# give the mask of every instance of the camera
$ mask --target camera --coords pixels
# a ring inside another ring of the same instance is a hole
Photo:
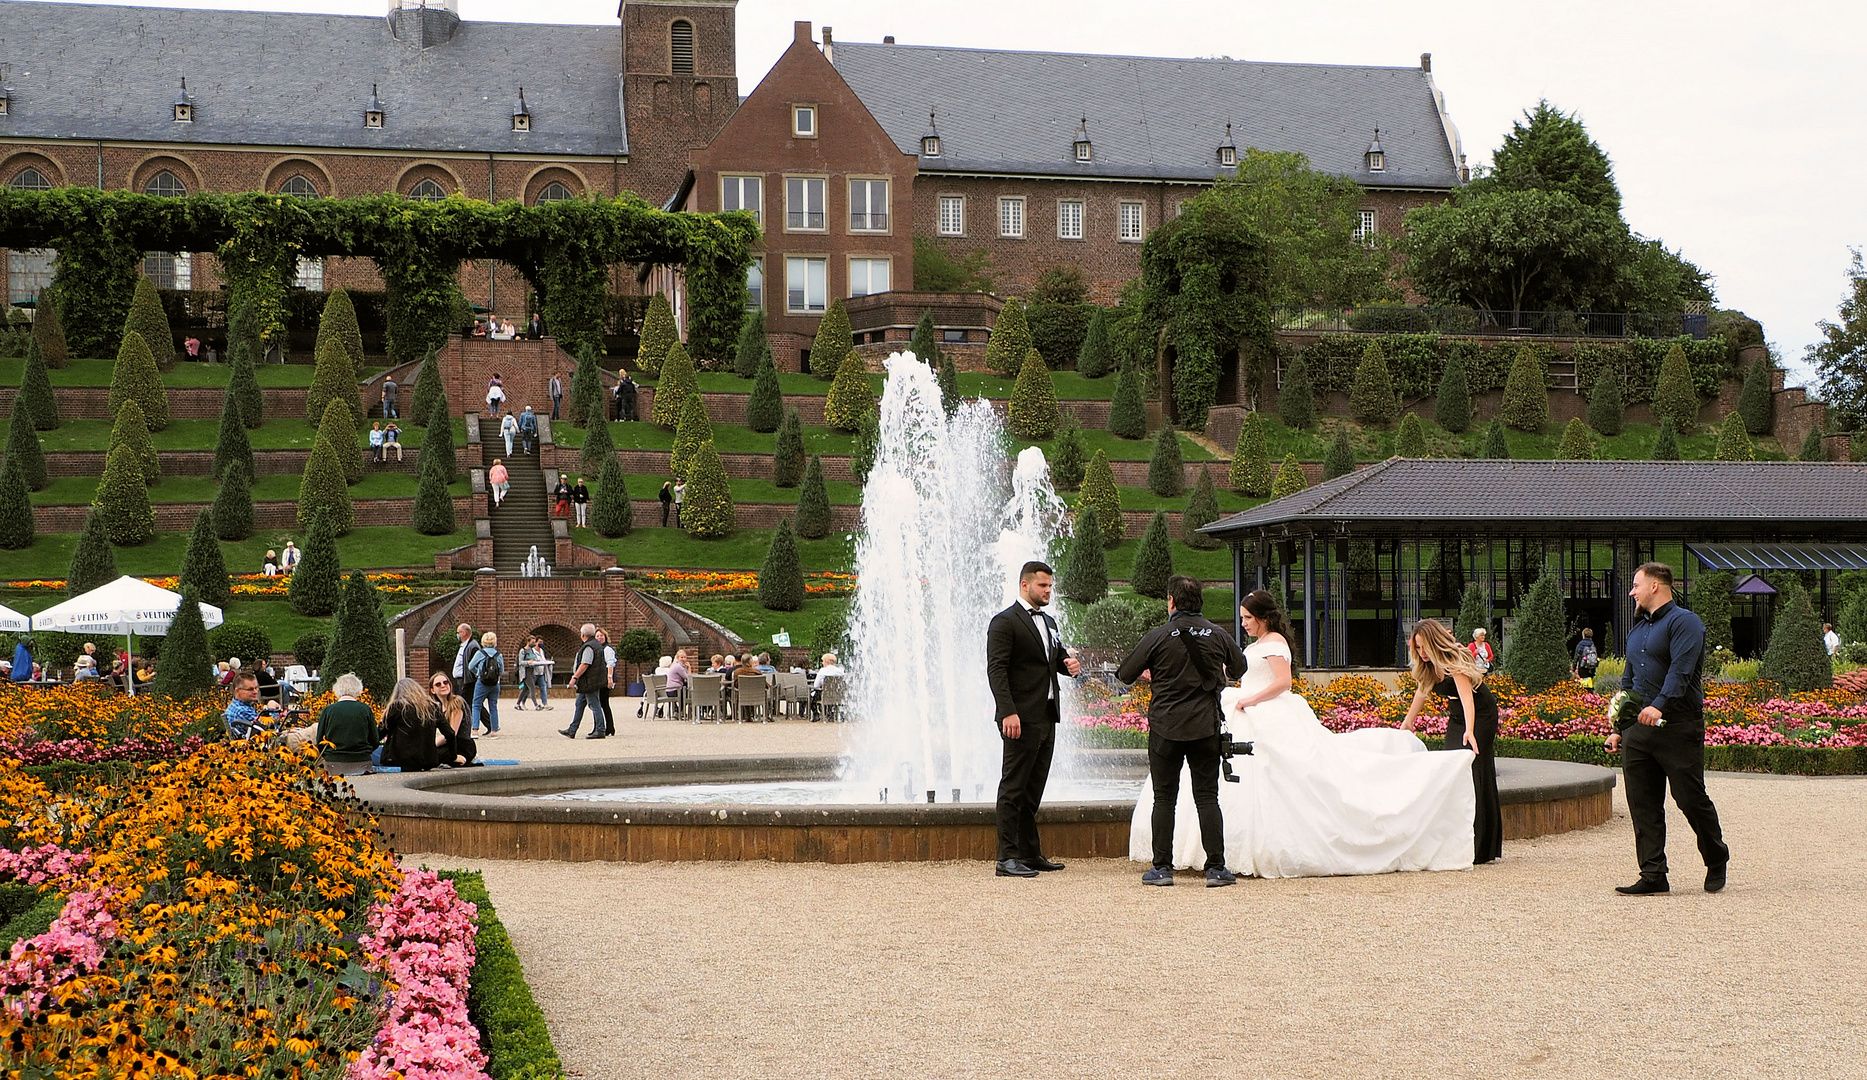
[[[1254,755],[1254,745],[1252,741],[1238,740],[1222,728],[1218,734],[1223,777],[1227,782],[1238,783],[1239,779],[1233,772],[1231,760],[1235,755]]]

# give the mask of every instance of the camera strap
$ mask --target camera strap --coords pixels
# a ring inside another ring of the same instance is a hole
[[[1202,690],[1217,690],[1224,681],[1215,676],[1208,659],[1202,656],[1201,650],[1194,647],[1190,625],[1174,631],[1169,635],[1178,639],[1186,654],[1188,662],[1200,675],[1200,686]],[[1206,636],[1217,631],[1214,629],[1207,629]]]

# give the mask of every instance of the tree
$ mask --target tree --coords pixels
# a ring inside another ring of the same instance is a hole
[[[1454,623],[1454,639],[1462,645],[1471,642],[1473,629],[1484,628],[1489,633],[1491,629],[1484,586],[1478,582],[1467,582],[1462,592],[1460,604]]]
[[[128,401],[118,410],[113,424],[109,450],[123,446],[131,460],[135,463],[145,486],[158,484],[161,478],[159,457],[144,420],[144,413],[135,401]]]
[[[1138,373],[1131,369],[1125,369],[1117,376],[1117,383],[1111,403],[1108,424],[1109,430],[1119,438],[1134,440],[1145,438],[1148,430],[1148,420],[1142,396]]]
[[[752,379],[758,375],[762,365],[772,364],[769,342],[766,334],[763,308],[755,308],[748,311],[743,320],[735,351],[735,371],[741,378]]]
[[[1534,583],[1523,605],[1518,609],[1516,625],[1505,645],[1503,664],[1505,672],[1531,693],[1541,693],[1571,678],[1571,660],[1567,643],[1568,630],[1564,615],[1564,600],[1559,579],[1554,575],[1544,572]]]
[[[697,375],[694,365],[685,348],[678,341],[669,348],[654,395],[651,419],[654,424],[670,430],[676,429],[683,413],[688,395],[697,394]]]
[[[1202,468],[1181,519],[1181,539],[1190,547],[1201,550],[1213,550],[1222,546],[1223,541],[1197,530],[1221,517],[1210,469]]]
[[[1719,439],[1714,456],[1718,461],[1751,461],[1755,459],[1754,449],[1746,430],[1746,423],[1740,414],[1735,410],[1726,414],[1720,429]]]
[[[1163,600],[1167,593],[1167,584],[1174,572],[1169,532],[1164,511],[1156,511],[1138,546],[1129,582],[1137,594]]]
[[[1232,461],[1228,476],[1228,485],[1232,490],[1249,497],[1262,497],[1269,494],[1275,474],[1270,464],[1262,414],[1256,410],[1245,413],[1238,438],[1233,449]]]
[[[584,475],[594,476],[600,473],[604,462],[612,457],[615,449],[608,422],[600,417],[585,429],[585,440],[579,452],[579,472]],[[700,403],[700,394],[689,395],[690,404]],[[677,435],[677,449],[679,444]]]
[[[1592,300],[1611,296],[1617,267],[1631,254],[1632,237],[1615,212],[1588,207],[1565,191],[1489,189],[1463,192],[1444,203],[1408,211],[1398,249],[1407,256],[1407,275],[1412,286],[1434,301],[1509,315],[1513,327],[1523,311],[1590,309]]]
[[[0,548],[13,551],[30,547],[34,541],[36,526],[22,467],[16,455],[9,453],[0,467]]]
[[[422,445],[418,453],[424,466],[430,458],[436,459],[435,469],[445,485],[452,484],[457,477],[457,467],[452,423],[447,400],[442,396],[436,399],[428,417]]]
[[[1580,417],[1571,419],[1565,429],[1556,452],[1556,458],[1566,460],[1593,460],[1596,455],[1596,444],[1595,433]]]
[[[1007,300],[998,316],[988,341],[985,362],[990,370],[1004,377],[1011,377],[1018,374],[1034,345],[1023,305],[1016,300]]]
[[[714,440],[713,429],[702,396],[696,393],[688,396],[673,444],[670,456],[670,471],[674,476],[684,478],[701,446]],[[586,466],[585,473],[595,473],[595,469]]]
[[[1750,366],[1743,381],[1736,410],[1749,434],[1756,435],[1768,434],[1774,426],[1773,368],[1767,355]]]
[[[448,470],[444,459],[440,454],[431,455],[424,453],[418,461],[417,491],[411,522],[419,534],[435,536],[451,534],[457,527],[455,507],[446,474]]]
[[[32,338],[39,348],[45,363],[49,368],[63,369],[68,363],[68,348],[58,311],[58,306],[53,297],[43,294],[35,310],[32,327]]]
[[[1058,406],[1053,377],[1038,351],[1034,348],[1028,351],[1015,383],[1008,409],[1008,429],[1014,436],[1035,441],[1047,441],[1054,436],[1061,418]]]
[[[169,421],[167,400],[154,357],[140,333],[132,331],[125,336],[115,364],[109,396],[109,404],[113,413],[119,412],[126,403],[134,402],[142,409],[149,431],[165,430]]]
[[[1078,373],[1086,379],[1100,379],[1114,371],[1116,366],[1108,330],[1109,314],[1106,308],[1098,306],[1093,313],[1078,356]]]
[[[1315,408],[1313,388],[1306,361],[1299,355],[1284,372],[1278,396],[1277,408],[1279,417],[1285,426],[1293,430],[1306,430],[1315,423]]]
[[[569,389],[568,416],[572,424],[587,429],[607,421],[608,416],[600,367],[600,356],[596,345],[587,342],[581,347]],[[666,389],[666,379],[658,389],[656,396],[657,405]],[[687,389],[692,389],[690,362]]]
[[[228,466],[222,477],[211,507],[211,515],[217,537],[222,540],[235,541],[244,540],[252,536],[254,525],[254,509],[251,489],[252,481],[252,470],[245,462],[236,461]]]
[[[1779,684],[1787,691],[1794,692],[1827,689],[1833,687],[1833,667],[1823,642],[1820,621],[1813,609],[1808,594],[1800,584],[1792,581],[1783,590],[1778,600],[1776,616],[1769,643],[1761,661],[1759,676]]]
[[[871,412],[864,417],[857,432],[851,459],[851,471],[857,483],[866,483],[880,452],[879,413]]]
[[[641,328],[636,364],[639,369],[651,378],[658,378],[670,349],[680,339],[669,301],[664,294],[658,292],[650,298]]]
[[[104,514],[94,506],[87,512],[84,527],[74,548],[66,576],[66,593],[68,597],[75,597],[115,580],[119,575],[112,547],[106,535]]]
[[[602,464],[590,511],[590,524],[601,537],[612,538],[627,536],[633,529],[633,512],[625,475],[615,453],[607,454]]]
[[[140,464],[130,450],[118,444],[107,452],[104,474],[97,490],[95,506],[102,515],[106,538],[115,546],[137,546],[154,539],[154,515],[148,496],[148,486]]]
[[[830,387],[824,405],[825,421],[828,426],[838,431],[855,432],[863,417],[875,411],[876,401],[866,368],[859,354],[853,349],[848,349]]]
[[[1678,441],[1677,429],[1670,417],[1661,417],[1653,453],[1653,460],[1664,460],[1677,461],[1682,459]]]
[[[790,518],[782,518],[774,533],[757,579],[757,599],[763,609],[779,611],[798,611],[804,606],[805,586],[799,554]]]
[[[820,379],[829,380],[834,378],[853,344],[853,336],[843,300],[839,298],[832,301],[818,325],[809,356],[810,373]]]
[[[1280,467],[1272,486],[1271,497],[1277,499],[1305,490],[1310,484],[1293,451],[1287,455]]]
[[[257,380],[256,370],[257,356],[262,350],[253,304],[249,302],[235,306],[229,317],[227,361],[230,369],[228,392],[240,404],[240,414],[246,427],[250,429],[261,427],[264,419],[264,396]]]
[[[341,397],[333,397],[327,405],[317,429],[317,438],[328,440],[337,452],[348,485],[360,482],[363,472],[360,425],[355,407],[351,402]]]
[[[1355,417],[1363,422],[1382,425],[1392,422],[1398,411],[1398,402],[1391,375],[1384,353],[1378,341],[1368,344],[1356,369],[1350,393],[1350,405]]]
[[[245,464],[250,476],[253,471],[254,459],[241,404],[230,386],[223,396],[223,404],[213,463],[213,474],[217,480],[224,477],[227,468],[237,462]]]
[[[781,488],[796,487],[802,479],[806,465],[800,416],[795,408],[787,408],[776,440],[774,459],[774,484]]]
[[[17,411],[9,426],[4,459],[17,465],[23,482],[30,491],[44,490],[49,481],[43,448],[31,414],[22,415]]]
[[[1521,347],[1507,377],[1502,404],[1502,418],[1509,427],[1531,433],[1542,433],[1550,420],[1545,362],[1530,345]]]
[[[1435,419],[1439,426],[1452,433],[1461,434],[1468,430],[1473,419],[1468,372],[1462,355],[1454,350],[1446,362],[1436,391],[1435,408]]]
[[[365,368],[365,357],[362,336],[354,305],[344,288],[329,291],[320,315],[314,358],[327,340],[335,342],[348,360],[347,382],[353,387],[361,381]]]
[[[784,405],[781,384],[768,348],[759,361],[747,406],[746,423],[751,430],[763,433],[770,433],[778,430],[783,421]]]
[[[1867,641],[1867,589],[1851,594],[1844,603],[1836,623],[1836,628],[1843,641],[1849,643]]]
[[[1819,462],[1827,460],[1827,454],[1823,439],[1823,431],[1818,427],[1812,427],[1806,434],[1800,448],[1798,459],[1805,462]]]
[[[1073,412],[1063,414],[1052,445],[1050,466],[1052,482],[1058,490],[1071,491],[1078,489],[1082,484],[1086,467],[1086,450],[1082,435],[1082,429]]]
[[[342,577],[336,541],[336,526],[327,510],[315,514],[309,528],[301,560],[289,579],[289,598],[294,610],[301,616],[314,617],[328,616],[336,611],[341,597]]]
[[[436,350],[430,349],[426,353],[418,371],[410,402],[409,417],[424,419],[431,417],[436,403],[445,403],[446,395],[439,368],[439,363]]]
[[[1147,481],[1149,489],[1156,495],[1164,498],[1177,496],[1184,491],[1184,464],[1177,431],[1171,425],[1165,425],[1158,431],[1148,468]]]
[[[1867,272],[1860,249],[1852,249],[1846,289],[1839,305],[1836,321],[1820,320],[1817,325],[1822,338],[1806,348],[1805,359],[1818,373],[1822,396],[1838,414],[1838,430],[1857,430],[1867,424]]]
[[[955,414],[962,400],[959,389],[957,368],[953,357],[943,349],[939,355],[939,366],[937,374],[937,380],[941,393],[943,409],[949,418]]]
[[[805,474],[796,509],[795,530],[797,536],[806,539],[821,539],[830,533],[832,514],[820,455],[812,456]]]
[[[1106,531],[1099,509],[1087,502],[1080,504],[1076,515],[1074,536],[1068,548],[1066,564],[1061,579],[1057,582],[1058,590],[1065,598],[1080,604],[1091,604],[1103,598],[1108,592],[1108,575],[1104,538]]]
[[[949,246],[930,236],[916,235],[913,239],[913,290],[919,292],[991,292],[994,288],[991,254],[982,247],[957,256]]]
[[[61,418],[39,340],[35,336],[29,339],[21,386],[16,396],[13,411],[14,421],[29,417],[33,427],[41,431],[59,428]]]
[[[1707,654],[1720,647],[1727,649],[1735,648],[1732,622],[1734,578],[1730,572],[1718,571],[1701,576],[1694,581],[1690,596],[1689,608],[1701,619],[1706,628],[1705,649]]]
[[[941,351],[938,346],[936,334],[937,330],[930,310],[924,310],[911,333],[909,348],[916,358],[937,372],[940,367],[940,359]]]
[[[197,597],[185,588],[162,645],[162,655],[151,690],[157,695],[179,701],[205,694],[215,689],[213,657],[209,647],[204,617]]]
[[[356,674],[374,699],[386,702],[396,683],[394,656],[377,588],[362,570],[352,570],[345,584],[322,666],[321,692],[329,692],[337,677],[347,673]]]
[[[1428,446],[1423,426],[1418,415],[1414,413],[1407,413],[1400,422],[1395,441],[1395,453],[1399,456],[1407,458],[1419,458],[1427,456]]]
[[[139,275],[124,329],[125,334],[137,332],[148,346],[159,369],[165,370],[173,366],[176,358],[176,340],[158,291],[153,280]]]
[[[1675,342],[1667,352],[1661,367],[1653,399],[1654,411],[1661,417],[1671,419],[1679,434],[1691,434],[1696,427],[1700,404],[1698,394],[1694,385],[1689,360],[1681,344]]]
[[[1125,525],[1121,509],[1119,489],[1115,483],[1111,466],[1103,451],[1097,450],[1087,466],[1077,505],[1082,508],[1093,508],[1101,528],[1105,547],[1113,547],[1120,543],[1125,532]]]
[[[1525,111],[1523,122],[1515,122],[1493,158],[1492,172],[1483,182],[1506,189],[1531,189],[1564,191],[1588,207],[1618,212],[1622,203],[1608,156],[1591,138],[1575,114],[1564,114],[1543,99],[1533,111]]]
[[[1501,419],[1494,419],[1486,428],[1483,457],[1493,459],[1507,459],[1511,458],[1505,427]]]
[[[319,346],[312,383],[306,394],[306,418],[323,418],[327,416],[330,402],[343,400],[349,408],[353,425],[356,417],[363,414],[359,390],[351,364],[351,358],[337,337],[325,337]]]
[[[324,434],[319,433],[301,479],[297,512],[297,519],[301,529],[308,529],[320,512],[328,514],[337,535],[347,534],[353,523],[353,507],[339,453]]]
[[[1347,425],[1337,425],[1335,435],[1325,456],[1323,468],[1323,476],[1325,480],[1347,475],[1355,471],[1357,464],[1356,454]]]
[[[709,441],[701,446],[689,468],[682,520],[683,529],[698,539],[719,539],[730,535],[736,530],[736,509],[722,462],[713,443]]]
[[[1620,435],[1624,425],[1624,399],[1619,374],[1604,371],[1597,378],[1589,399],[1587,414],[1590,428],[1606,436]]]
[[[177,591],[192,595],[202,602],[224,608],[231,600],[230,582],[213,524],[211,509],[203,508],[196,517],[180,570]]]

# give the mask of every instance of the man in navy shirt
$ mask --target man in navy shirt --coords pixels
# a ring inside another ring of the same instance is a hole
[[[1669,783],[1676,803],[1697,836],[1699,850],[1708,868],[1704,889],[1714,893],[1724,888],[1729,851],[1722,838],[1718,816],[1705,788],[1703,702],[1700,672],[1706,633],[1702,619],[1674,602],[1671,567],[1662,563],[1647,563],[1637,569],[1630,594],[1639,609],[1627,641],[1625,687],[1638,693],[1643,706],[1635,721],[1608,737],[1606,749],[1623,755],[1625,793],[1635,833],[1641,878],[1633,885],[1616,887],[1621,894],[1640,895],[1669,892],[1664,799]]]

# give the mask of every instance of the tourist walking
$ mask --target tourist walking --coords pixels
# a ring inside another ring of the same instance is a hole
[[[1018,600],[991,619],[986,638],[987,677],[995,702],[995,721],[1001,730],[1003,761],[997,800],[997,876],[1033,878],[1041,871],[1062,869],[1062,864],[1044,858],[1035,819],[1044,791],[1054,751],[1060,699],[1057,677],[1062,672],[1074,677],[1080,669],[1078,661],[1064,652],[1055,620],[1041,610],[1050,603],[1054,585],[1054,571],[1044,562],[1026,562],[1019,573]]]
[[[473,659],[470,670],[474,680],[474,690],[471,711],[476,732],[481,725],[489,736],[499,732],[498,711],[497,707],[505,668],[505,659],[497,648],[497,634],[488,630],[480,639],[481,647]],[[482,719],[482,706],[486,708]]]
[[[661,506],[661,527],[668,528],[670,512],[673,502],[673,486],[671,481],[664,481],[657,496]]]
[[[385,419],[399,418],[398,395],[399,387],[392,377],[385,376],[381,389],[380,402]]]
[[[533,340],[540,340],[543,336],[543,323],[539,313],[533,312],[530,317],[527,327],[527,336]]]
[[[580,527],[585,527],[587,523],[588,508],[591,501],[591,495],[581,475],[571,489],[571,498],[575,509],[576,525]]]
[[[502,502],[509,488],[509,471],[501,459],[496,459],[487,472],[487,479],[492,491],[493,507],[498,507]]]
[[[564,395],[564,385],[561,371],[552,373],[548,386],[548,391],[552,404],[551,420],[555,421],[560,419],[561,406]]]
[[[468,688],[469,672],[467,666],[479,650],[479,643],[475,640],[470,624],[464,623],[457,625],[457,647],[451,673],[453,684],[465,695],[469,694]]]
[[[686,490],[686,484],[684,480],[676,477],[673,488],[674,527],[678,528],[682,527],[682,520],[681,516]]]
[[[553,492],[554,516],[562,518],[568,516],[572,497],[572,493],[565,474],[561,474]]]
[[[533,453],[538,440],[539,430],[538,418],[528,403],[517,420],[517,426],[521,441],[523,452],[528,455]]]
[[[500,406],[506,399],[501,376],[496,372],[491,375],[486,393],[486,401],[490,416],[497,418],[500,414]]]
[[[601,695],[604,679],[602,645],[596,641],[596,626],[587,622],[580,629],[581,643],[575,655],[571,683],[576,692],[572,721],[567,729],[560,729],[559,734],[575,740],[586,705],[592,710],[592,729],[588,739],[600,739],[607,726]]]
[[[599,628],[595,639],[602,645],[605,680],[599,695],[603,708],[604,725],[603,729],[604,735],[615,735],[614,712],[611,698],[615,684],[615,675],[616,653],[606,629]]]
[[[637,397],[638,385],[633,379],[631,374],[626,369],[621,372],[614,396],[616,412],[616,419],[627,422],[632,422],[638,419],[637,406]]]
[[[383,453],[384,436],[380,422],[374,422],[367,437],[371,452],[372,461],[379,464],[384,460]]]
[[[1607,737],[1606,750],[1622,754],[1625,795],[1634,830],[1640,877],[1634,884],[1616,887],[1621,894],[1642,895],[1669,892],[1664,799],[1669,785],[1674,801],[1697,837],[1699,851],[1707,867],[1704,890],[1717,893],[1726,886],[1729,850],[1723,839],[1719,818],[1705,786],[1703,701],[1701,679],[1705,629],[1699,616],[1677,605],[1672,592],[1673,572],[1669,565],[1655,562],[1642,565],[1635,573],[1630,594],[1638,609],[1627,641],[1624,685],[1640,708],[1633,721],[1610,717],[1618,729]]]
[[[1581,632],[1581,637],[1573,652],[1573,667],[1575,676],[1586,686],[1592,687],[1594,675],[1599,663],[1599,657],[1593,637],[1593,629],[1585,627]]]
[[[1834,629],[1832,623],[1824,623],[1822,636],[1824,645],[1828,654],[1832,657],[1837,655],[1841,642],[1840,636]]]
[[[551,660],[545,651],[542,637],[535,640],[537,660],[534,666],[533,675],[536,682],[534,698],[538,708],[549,709],[549,692],[552,670]]]
[[[1411,636],[1412,672],[1418,686],[1401,727],[1412,732],[1429,695],[1447,700],[1448,720],[1442,748],[1446,750],[1470,749],[1474,754],[1471,770],[1475,799],[1473,864],[1483,864],[1502,857],[1503,830],[1494,749],[1499,721],[1498,703],[1468,650],[1461,648],[1443,622],[1427,618],[1416,623]]]
[[[383,441],[382,460],[386,462],[389,451],[393,450],[398,463],[403,462],[403,450],[399,439],[401,430],[394,420],[390,420],[383,429]]]
[[[501,421],[499,427],[500,434],[504,441],[506,456],[512,456],[514,449],[514,444],[519,434],[519,426],[516,416],[508,412]]]
[[[1472,640],[1467,648],[1480,675],[1487,675],[1495,661],[1495,650],[1488,640],[1488,631],[1482,627],[1472,629]]]

